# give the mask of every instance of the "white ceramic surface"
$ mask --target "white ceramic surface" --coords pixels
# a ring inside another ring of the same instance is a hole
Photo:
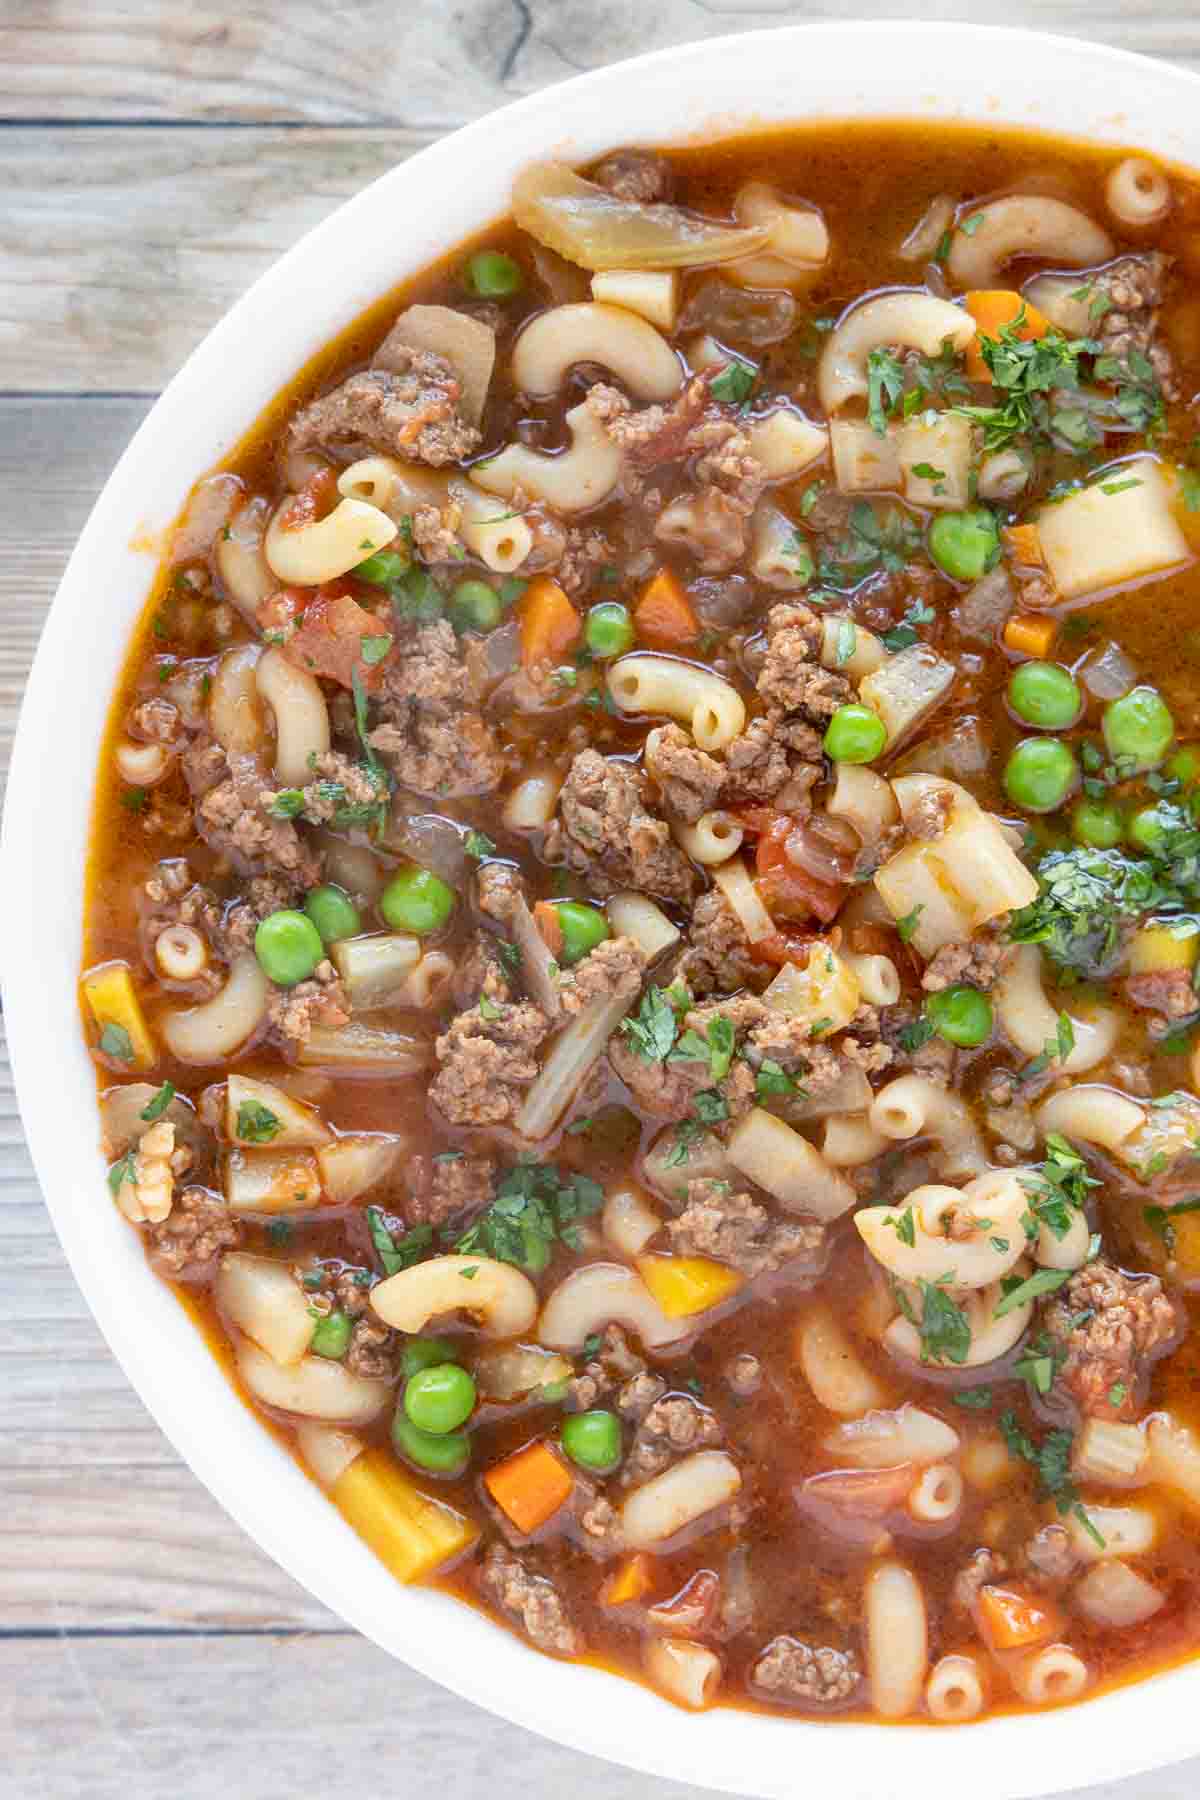
[[[1169,158],[1200,165],[1200,82],[1184,72],[1087,43],[955,24],[862,23],[800,27],[705,42],[608,68],[518,102],[423,151],[341,208],[262,278],[197,349],[147,418],[101,494],[61,583],[28,683],[3,824],[5,1001],[21,1108],[42,1189],[81,1288],[132,1384],[198,1476],[251,1535],[325,1604],[391,1652],[475,1702],[567,1744],[667,1777],[764,1797],[831,1787],[842,1800],[879,1800],[920,1792],[1005,1800],[1132,1774],[1200,1751],[1200,1664],[1065,1711],[989,1722],[964,1730],[814,1724],[727,1710],[689,1717],[633,1683],[538,1656],[470,1610],[435,1592],[401,1589],[233,1395],[181,1308],[146,1268],[140,1244],[109,1203],[98,1151],[92,1067],[80,1040],[76,1003],[83,867],[93,774],[110,694],[154,570],[145,542],[172,521],[194,479],[221,459],[306,357],[391,285],[504,209],[512,175],[525,161],[551,151],[582,158],[623,143],[666,142],[733,129],[744,122],[874,115],[1005,121],[1139,145]]]

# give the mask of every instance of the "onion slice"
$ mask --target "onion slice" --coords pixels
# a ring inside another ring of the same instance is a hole
[[[737,227],[724,222],[705,220],[666,204],[643,204],[622,200],[560,163],[544,162],[531,165],[518,178],[512,191],[515,222],[539,242],[574,263],[594,271],[609,269],[656,269],[728,262],[763,249],[771,234],[767,227]]]

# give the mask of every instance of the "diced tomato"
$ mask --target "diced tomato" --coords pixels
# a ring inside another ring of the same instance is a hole
[[[814,915],[824,923],[829,923],[836,917],[845,896],[845,887],[823,882],[792,863],[786,855],[785,843],[796,823],[789,814],[777,814],[772,824],[759,838],[756,856],[756,871],[761,895],[769,911],[784,918],[801,920]]]
[[[377,616],[363,608],[337,583],[330,583],[319,589],[304,609],[295,632],[284,646],[284,652],[297,666],[350,688],[356,672],[366,689],[370,689],[378,684],[382,663],[369,666],[362,661],[362,640],[386,635],[388,628]]]
[[[780,931],[751,944],[750,951],[754,959],[777,966],[793,963],[800,967],[806,967],[814,942],[818,941],[815,936],[806,936],[800,933]]]
[[[299,529],[323,517],[333,508],[338,496],[336,470],[327,466],[315,472],[291,498],[279,519],[280,529],[287,531]]]

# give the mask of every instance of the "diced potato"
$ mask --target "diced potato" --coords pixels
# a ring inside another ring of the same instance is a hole
[[[1089,486],[1041,509],[1036,520],[1045,562],[1059,595],[1066,600],[1158,574],[1188,561],[1188,544],[1171,508],[1171,489],[1161,464],[1147,455],[1108,470]]]
[[[314,1148],[330,1143],[332,1133],[313,1108],[287,1094],[280,1086],[231,1072],[226,1083],[226,1134],[232,1142],[261,1146],[270,1145],[273,1149]]]
[[[408,934],[380,934],[345,939],[332,945],[329,954],[344,982],[352,1011],[358,1014],[392,1001],[422,957],[420,939]]]
[[[856,975],[837,953],[818,945],[803,969],[792,963],[785,964],[763,993],[764,1005],[807,1023],[814,1037],[822,1037],[843,1029],[849,1024],[860,1002],[860,987]]]
[[[959,510],[968,504],[972,429],[968,419],[946,410],[929,420],[923,417],[914,419],[898,428],[895,441],[905,498],[914,505],[935,510]]]
[[[859,686],[860,700],[882,719],[888,731],[887,748],[891,749],[915,730],[940,704],[953,684],[956,673],[954,665],[940,657],[927,645],[916,644],[890,657],[881,668],[863,679]]]
[[[154,1067],[158,1059],[157,1049],[134,988],[129,966],[125,962],[113,961],[96,967],[85,974],[82,981],[84,997],[102,1037],[106,1027],[113,1027],[116,1033],[125,1033],[132,1055],[127,1059],[118,1052],[110,1052],[132,1072],[143,1073]],[[118,1039],[123,1050],[125,1040]]]
[[[305,1419],[296,1428],[297,1445],[306,1464],[323,1486],[332,1488],[339,1478],[362,1453],[365,1447],[361,1439],[345,1429]]]
[[[224,1159],[224,1191],[230,1209],[238,1214],[265,1215],[310,1211],[321,1204],[322,1186],[316,1158],[308,1153],[298,1152],[234,1149]]]
[[[431,1061],[431,1046],[427,1039],[415,1033],[374,1026],[363,1020],[354,1020],[342,1027],[314,1025],[296,1057],[303,1067],[327,1068],[343,1074],[392,1079],[419,1074]]]
[[[317,1152],[317,1162],[324,1188],[331,1202],[340,1205],[349,1204],[371,1190],[395,1171],[408,1147],[406,1139],[396,1135],[369,1134],[340,1137]]]
[[[309,1348],[317,1320],[308,1299],[285,1263],[265,1257],[234,1251],[224,1256],[214,1284],[214,1297],[221,1312],[280,1365],[297,1364]]]
[[[1128,968],[1131,976],[1180,969],[1189,970],[1195,967],[1200,950],[1200,933],[1180,933],[1177,927],[1165,923],[1151,922],[1137,931],[1130,944]]]
[[[681,1257],[647,1255],[637,1258],[638,1271],[662,1311],[670,1318],[688,1317],[714,1307],[738,1291],[743,1284],[743,1277],[735,1269],[703,1257]]]
[[[622,270],[604,270],[593,274],[591,285],[595,301],[622,307],[639,315],[668,333],[673,332],[677,322],[679,302],[679,278],[676,271]]]
[[[830,443],[835,481],[840,493],[860,493],[899,489],[902,477],[899,458],[894,440],[891,436],[879,436],[868,423],[834,419],[830,426]]]

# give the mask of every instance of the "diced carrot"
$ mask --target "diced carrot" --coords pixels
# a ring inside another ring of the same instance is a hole
[[[667,567],[659,569],[642,590],[633,610],[633,619],[639,640],[651,648],[667,651],[678,650],[694,642],[700,636],[700,624],[679,578]]]
[[[602,1605],[613,1607],[629,1604],[642,1598],[651,1590],[653,1573],[651,1559],[645,1552],[637,1552],[627,1557],[606,1579],[599,1592],[599,1600]]]
[[[1026,523],[1005,528],[1001,534],[1010,559],[1019,565],[1031,567],[1044,567],[1044,555],[1039,531],[1035,523]]]
[[[560,958],[563,948],[563,934],[556,906],[544,901],[538,901],[533,910],[534,921],[551,954],[556,958]]]
[[[574,1483],[570,1472],[543,1440],[528,1445],[485,1473],[484,1482],[492,1497],[520,1532],[527,1534],[536,1530],[554,1515],[570,1496]]]
[[[971,380],[991,381],[991,373],[982,355],[979,341],[981,336],[998,339],[1002,329],[1020,319],[1015,335],[1022,341],[1031,341],[1043,337],[1050,328],[1048,319],[1014,290],[975,290],[967,293],[964,301],[965,309],[976,322],[977,334],[966,349],[965,372]]]
[[[527,671],[549,664],[558,664],[579,639],[583,623],[563,588],[550,575],[540,574],[530,580],[518,604],[522,666]]]
[[[980,1590],[978,1602],[978,1622],[981,1635],[990,1650],[997,1652],[1026,1648],[1046,1641],[1056,1635],[1060,1628],[1060,1620],[1056,1610],[1041,1601],[1015,1590],[993,1586],[985,1586]]]
[[[1016,613],[1011,616],[1004,627],[1002,638],[1005,647],[1013,653],[1042,661],[1049,657],[1058,635],[1058,622],[1048,616]]]

